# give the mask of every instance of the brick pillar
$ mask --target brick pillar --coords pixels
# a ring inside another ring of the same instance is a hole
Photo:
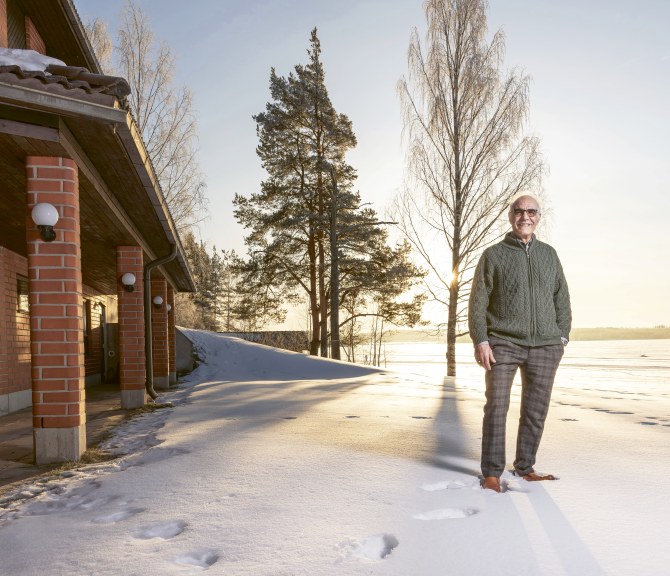
[[[167,390],[169,387],[169,360],[168,337],[167,290],[167,281],[162,277],[151,277],[151,284],[152,314],[152,347],[153,369],[153,386],[155,390]],[[163,303],[158,309],[153,304],[153,300],[155,296],[161,296]]]
[[[119,374],[121,394],[121,404],[123,409],[130,409],[142,406],[146,403],[146,374],[144,306],[143,259],[142,248],[135,246],[120,246],[117,247],[118,309],[119,359]],[[121,277],[126,273],[133,273],[136,279],[133,292],[127,291],[121,283]]]
[[[78,173],[76,164],[68,158],[28,156],[26,160],[27,182],[27,209],[26,228],[28,255],[33,411],[35,459],[38,464],[78,459],[86,449],[86,424],[84,378],[83,309],[80,241]],[[43,241],[31,217],[32,206],[41,202],[47,202],[55,206],[59,214],[59,220],[55,227],[56,239],[49,243]]]
[[[176,365],[176,349],[175,316],[175,303],[174,290],[172,286],[168,284],[167,287],[167,302],[171,308],[168,312],[168,341],[169,363],[169,384],[172,386],[177,384]]]

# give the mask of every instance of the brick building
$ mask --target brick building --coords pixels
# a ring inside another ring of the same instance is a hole
[[[0,213],[3,219],[0,229],[0,415],[32,406],[36,463],[77,459],[86,448],[86,387],[101,382],[117,382],[123,408],[142,406],[151,394],[175,382],[174,293],[194,290],[185,255],[136,124],[127,108],[128,83],[123,79],[102,74],[71,0],[0,0]]]

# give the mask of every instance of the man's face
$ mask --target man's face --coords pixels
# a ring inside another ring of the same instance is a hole
[[[540,215],[539,206],[533,198],[523,197],[517,200],[509,217],[513,232],[518,238],[525,242],[530,240],[540,219]]]

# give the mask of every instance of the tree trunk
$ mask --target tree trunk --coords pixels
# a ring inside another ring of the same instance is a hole
[[[322,238],[320,238],[318,243],[319,273],[319,301],[320,323],[320,349],[322,357],[328,357],[328,326],[327,322],[328,306],[325,284],[325,252]]]
[[[456,193],[457,201],[454,212],[454,224],[453,245],[451,265],[451,281],[449,287],[448,315],[447,322],[447,376],[456,376],[456,343],[458,311],[458,300],[461,283],[460,279],[461,217],[460,193]],[[460,173],[457,172],[458,179],[457,184],[460,191]]]
[[[319,308],[317,298],[317,280],[316,257],[316,251],[314,235],[311,228],[308,243],[308,248],[310,272],[310,291],[309,295],[310,307],[310,311],[312,322],[312,333],[309,350],[311,356],[316,356],[319,354],[320,342],[320,319]]]
[[[459,283],[453,280],[449,288],[448,318],[447,321],[447,351],[446,355],[447,361],[447,376],[456,376],[456,339],[457,317],[457,308],[459,288]]]
[[[331,358],[340,360],[339,310],[339,281],[338,258],[337,233],[337,184],[332,171],[333,185],[331,205],[330,232],[331,264],[331,307],[330,324],[331,328],[330,332],[331,336]]]

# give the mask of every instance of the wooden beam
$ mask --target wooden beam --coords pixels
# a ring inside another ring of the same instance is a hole
[[[4,119],[0,119],[0,133],[16,136],[44,141],[55,142],[59,142],[60,138],[58,130],[54,128],[47,127]]]
[[[80,170],[93,186],[101,202],[105,207],[119,222],[148,256],[153,260],[157,257],[140,232],[130,219],[91,161],[70,131],[65,123],[61,118],[59,133],[60,143],[70,156],[77,164]]]

